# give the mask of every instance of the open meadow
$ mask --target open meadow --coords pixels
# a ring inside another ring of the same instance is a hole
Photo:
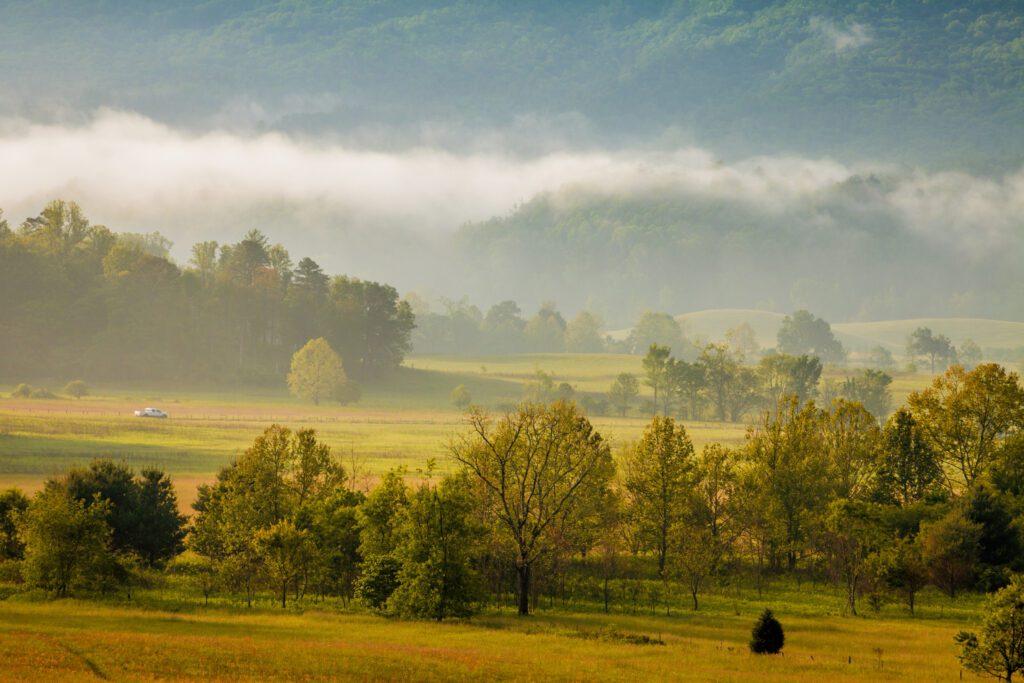
[[[621,371],[642,376],[640,357],[617,354],[527,354],[483,357],[414,356],[388,378],[367,388],[358,405],[325,404],[318,406],[290,397],[285,388],[224,390],[210,388],[97,386],[83,400],[10,398],[11,386],[0,386],[0,488],[15,486],[34,492],[46,478],[97,457],[126,462],[136,469],[154,464],[173,476],[184,509],[189,509],[197,485],[211,480],[217,471],[248,446],[270,424],[316,429],[319,436],[344,462],[357,487],[366,489],[381,473],[402,466],[414,475],[433,458],[440,473],[448,471],[447,445],[465,427],[464,414],[450,403],[451,390],[462,383],[468,390],[474,402],[495,411],[521,400],[524,387],[539,370],[553,374],[556,382],[568,382],[580,393],[603,394]],[[616,446],[638,437],[649,418],[634,408],[627,417],[591,416],[599,431]],[[736,444],[743,441],[747,425],[704,421],[685,423],[697,449],[708,443]],[[909,392],[928,385],[927,375],[897,375],[892,386],[893,406],[901,405]],[[132,411],[151,405],[161,407],[172,416],[168,420],[135,418]],[[843,370],[825,372],[824,378],[842,378]],[[642,386],[640,401],[651,391]]]
[[[34,491],[45,479],[73,466],[99,457],[125,461],[136,469],[153,464],[173,474],[183,505],[191,504],[197,484],[211,480],[216,471],[248,446],[267,425],[276,423],[295,428],[312,428],[344,460],[358,486],[365,486],[388,469],[404,467],[414,474],[433,458],[440,472],[447,471],[447,444],[464,426],[464,416],[448,399],[454,386],[465,384],[475,402],[492,409],[515,403],[538,370],[554,374],[556,381],[570,382],[578,392],[604,393],[619,372],[641,373],[640,357],[614,354],[537,354],[473,357],[417,356],[383,382],[368,388],[362,400],[354,406],[315,405],[290,397],[284,389],[241,389],[231,392],[211,389],[96,387],[93,395],[80,400],[63,399],[51,400],[10,398],[11,387],[0,387],[0,487],[17,486]],[[741,443],[746,425],[703,421],[685,424],[697,449],[708,443]],[[617,445],[638,437],[648,418],[634,409],[628,417],[595,416],[593,420],[603,435]],[[892,386],[894,405],[901,405],[909,392],[927,385],[925,375],[900,375]],[[133,410],[153,404],[171,413],[168,420],[134,418]],[[645,387],[640,398],[650,393]]]
[[[758,600],[754,591],[718,588],[695,613],[678,603],[653,615],[644,604],[635,609],[615,605],[608,615],[592,604],[544,607],[526,619],[493,607],[469,621],[444,623],[401,621],[310,603],[283,613],[265,603],[250,610],[227,604],[206,608],[172,588],[137,591],[133,604],[73,601],[38,602],[22,595],[0,602],[0,680],[74,680],[231,679],[490,680],[878,681],[962,681],[952,636],[978,617],[978,598],[948,599],[933,591],[924,596],[914,619],[892,605],[866,617],[840,616],[841,597],[820,584],[809,591],[783,581]],[[772,607],[787,631],[784,656],[753,656],[747,648],[751,623],[764,606]]]

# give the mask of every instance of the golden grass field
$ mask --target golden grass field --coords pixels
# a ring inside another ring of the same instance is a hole
[[[961,681],[952,635],[971,619],[972,610],[964,609],[941,618],[845,617],[816,611],[787,611],[784,604],[775,607],[788,635],[783,656],[754,656],[747,650],[748,631],[761,606],[718,603],[697,612],[673,610],[671,616],[547,610],[525,619],[493,610],[471,620],[457,623],[410,622],[328,609],[280,612],[265,608],[169,610],[73,601],[33,602],[10,600],[0,603],[0,679],[21,681],[194,679],[198,680],[270,679],[283,680],[483,680],[884,681]],[[660,639],[665,645],[639,645],[602,635],[602,631]]]
[[[464,427],[464,415],[448,401],[453,387],[464,383],[475,401],[489,408],[515,403],[537,370],[553,373],[558,381],[570,382],[578,392],[604,392],[620,372],[642,373],[639,357],[613,354],[540,354],[473,358],[415,357],[385,382],[367,388],[364,398],[355,406],[313,405],[294,399],[283,389],[234,390],[99,386],[85,399],[34,400],[9,398],[11,387],[0,386],[0,487],[17,486],[31,491],[67,468],[100,457],[126,461],[137,469],[152,465],[165,469],[174,477],[184,509],[194,500],[196,486],[212,479],[217,470],[246,448],[265,427],[274,422],[296,428],[311,427],[341,457],[360,487],[368,486],[381,474],[394,467],[406,467],[413,475],[433,458],[441,471],[447,471],[447,445]],[[747,425],[712,422],[687,422],[687,428],[697,448],[711,442],[742,443]],[[649,418],[634,411],[627,417],[593,417],[598,430],[616,446],[638,437]],[[900,375],[893,384],[894,406],[903,402],[908,392],[925,386],[929,379],[923,375]],[[161,407],[172,416],[166,420],[135,418],[132,411],[150,405]]]

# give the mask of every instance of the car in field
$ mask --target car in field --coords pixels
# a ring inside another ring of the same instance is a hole
[[[160,409],[152,407],[148,407],[141,410],[134,410],[135,417],[167,418],[168,414]]]

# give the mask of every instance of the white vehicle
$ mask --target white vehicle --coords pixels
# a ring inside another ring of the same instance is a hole
[[[135,416],[140,417],[167,418],[168,414],[160,409],[151,407],[148,407],[142,410],[135,410],[134,412]]]

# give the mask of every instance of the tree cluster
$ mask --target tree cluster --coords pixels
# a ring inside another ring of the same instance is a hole
[[[193,246],[191,262],[183,269],[169,259],[169,242],[157,233],[147,235],[117,234],[100,225],[92,225],[75,203],[53,200],[38,216],[27,219],[17,230],[0,230],[0,316],[5,332],[5,351],[0,360],[0,375],[58,376],[109,379],[209,378],[277,383],[285,374],[292,354],[311,339],[324,337],[343,360],[346,371],[356,379],[370,378],[400,364],[409,347],[415,317],[391,286],[340,276],[331,278],[308,256],[294,263],[286,249],[254,229],[236,244],[200,243]]]
[[[625,445],[617,455],[573,402],[527,403],[497,416],[471,409],[465,431],[448,445],[455,471],[436,480],[432,463],[412,481],[403,471],[390,471],[369,494],[354,491],[343,467],[312,431],[271,426],[211,484],[200,488],[186,553],[180,555],[184,527],[167,477],[155,471],[136,476],[125,467],[101,460],[52,481],[31,500],[13,491],[0,496],[0,553],[25,581],[60,595],[129,584],[143,567],[163,567],[192,579],[207,598],[217,592],[243,597],[248,604],[268,594],[283,607],[306,598],[350,600],[384,613],[439,620],[470,615],[486,604],[512,604],[521,615],[533,611],[542,599],[581,600],[632,608],[669,602],[681,594],[698,610],[701,596],[716,582],[748,577],[758,591],[775,575],[828,578],[841,588],[847,613],[856,614],[865,595],[873,608],[895,598],[913,612],[919,592],[930,584],[953,598],[966,589],[994,590],[1009,584],[1024,555],[1024,392],[1017,375],[990,363],[968,371],[955,365],[881,424],[860,402],[839,398],[826,408],[787,392],[751,426],[743,445],[694,447],[682,422],[656,414],[637,442]],[[974,656],[986,646],[964,637]]]
[[[653,399],[637,402],[640,384],[636,377],[627,373],[620,374],[611,385],[605,398],[580,404],[598,415],[611,409],[623,416],[634,407],[645,413],[671,415],[692,420],[711,418],[716,420],[738,422],[757,412],[772,408],[785,396],[794,396],[801,402],[819,398],[826,404],[841,398],[863,404],[879,421],[888,416],[891,400],[889,385],[893,379],[882,370],[866,369],[837,385],[827,383],[819,389],[823,365],[816,356],[770,352],[762,356],[755,366],[749,365],[741,346],[719,343],[705,346],[694,361],[675,358],[670,347],[652,344],[643,360],[643,384],[650,389]]]

